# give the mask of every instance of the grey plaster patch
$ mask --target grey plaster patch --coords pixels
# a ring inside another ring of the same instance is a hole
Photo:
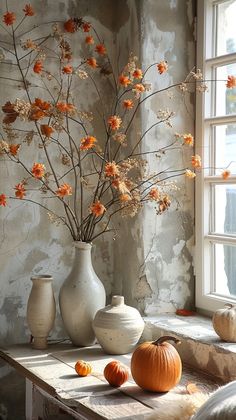
[[[35,265],[44,260],[48,258],[48,254],[43,251],[42,249],[38,248],[33,248],[25,259],[25,265],[30,272],[34,271],[35,267]],[[39,267],[37,269],[37,273],[43,268]]]
[[[139,280],[137,283],[134,296],[137,299],[142,299],[147,298],[152,296],[153,292],[147,280],[146,275],[143,275]]]
[[[5,297],[4,301],[0,309],[0,322],[1,326],[0,337],[0,342],[3,346],[13,341],[12,337],[14,337],[14,342],[25,342],[27,339],[27,335],[25,327],[26,327],[25,322],[26,312],[23,317],[19,314],[24,306],[20,297],[16,298],[9,297]]]

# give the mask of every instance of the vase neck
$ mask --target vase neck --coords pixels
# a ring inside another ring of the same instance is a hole
[[[81,242],[77,242],[79,243],[75,243],[75,256],[76,262],[80,267],[84,265],[88,267],[88,266],[92,266],[91,253],[92,246],[89,244]]]

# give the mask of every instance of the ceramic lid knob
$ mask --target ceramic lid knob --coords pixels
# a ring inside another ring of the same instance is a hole
[[[111,304],[112,306],[116,306],[124,304],[124,296],[117,295],[113,295],[115,296],[112,296]]]

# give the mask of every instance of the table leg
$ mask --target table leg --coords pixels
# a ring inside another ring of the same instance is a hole
[[[26,387],[25,406],[25,412],[26,420],[33,420],[33,384],[30,380],[26,378]]]

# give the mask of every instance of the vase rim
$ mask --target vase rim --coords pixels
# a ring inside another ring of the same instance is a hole
[[[91,249],[92,247],[92,243],[88,242],[80,241],[74,241],[73,244],[76,248],[81,249],[88,250],[86,249]]]
[[[39,279],[47,281],[47,280],[51,280],[54,278],[50,275],[46,274],[41,274],[37,275],[33,275],[31,276],[31,280],[39,280]]]

